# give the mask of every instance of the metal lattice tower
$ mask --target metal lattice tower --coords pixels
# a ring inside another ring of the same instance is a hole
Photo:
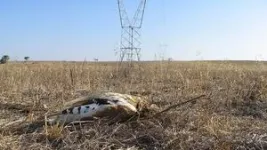
[[[130,21],[128,17],[127,12],[124,6],[123,1],[124,0],[118,0],[119,16],[120,14],[121,29],[122,27],[121,34],[120,53],[120,60],[121,62],[126,59],[125,57],[127,56],[127,60],[131,63],[137,58],[138,61],[140,61],[141,42],[140,39],[140,30],[142,26],[143,19],[146,2],[146,0],[140,0],[139,4],[132,20]]]

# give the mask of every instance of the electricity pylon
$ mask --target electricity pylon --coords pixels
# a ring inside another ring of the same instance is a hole
[[[124,0],[118,0],[118,5],[120,18],[121,28],[121,33],[120,52],[120,59],[121,63],[125,58],[127,55],[127,61],[131,63],[137,58],[138,61],[140,61],[140,55],[141,49],[140,44],[141,46],[140,35],[140,30],[142,26],[144,13],[146,2],[146,0],[140,0],[139,4],[132,20],[130,21],[128,17],[127,12],[124,6],[123,1]]]

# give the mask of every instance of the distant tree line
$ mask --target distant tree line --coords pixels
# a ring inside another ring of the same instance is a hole
[[[10,59],[9,55],[3,55],[0,60],[1,65],[2,64],[4,64],[8,63],[8,62]],[[25,56],[24,59],[26,61],[27,61],[31,58],[29,56]]]

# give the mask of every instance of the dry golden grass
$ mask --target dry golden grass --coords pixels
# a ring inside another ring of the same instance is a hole
[[[101,149],[124,149],[128,148],[135,149],[246,149],[250,148],[261,149],[267,149],[267,64],[262,62],[202,62],[143,62],[139,68],[117,70],[116,63],[43,62],[15,63],[0,65],[0,125],[25,117],[30,120],[46,113],[42,108],[44,104],[52,111],[59,110],[64,103],[85,94],[101,91],[108,91],[124,93],[138,93],[148,96],[149,100],[163,109],[178,102],[184,101],[193,97],[204,94],[211,94],[207,97],[201,98],[194,104],[187,104],[169,111],[158,117],[117,124],[108,125],[98,121],[80,125],[64,127],[47,127],[43,130],[34,131],[24,130],[7,134],[3,132],[0,136],[0,149]],[[11,105],[17,104],[32,106],[31,110],[23,111]]]

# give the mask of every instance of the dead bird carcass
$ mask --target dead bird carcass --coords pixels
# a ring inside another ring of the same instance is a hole
[[[95,118],[104,118],[109,119],[115,121],[124,121],[128,119],[141,113],[148,112],[149,102],[144,98],[136,96],[125,94],[110,92],[98,94],[78,98],[66,103],[61,111],[55,113],[48,116],[47,121],[49,125],[58,124],[67,124],[73,122],[91,120]]]
[[[148,119],[152,117],[159,116],[163,113],[172,109],[183,105],[187,103],[195,103],[195,101],[206,95],[201,95],[197,97],[191,99],[171,106],[161,111],[159,109],[155,104],[151,104],[146,97],[137,96],[110,92],[105,93],[97,94],[81,97],[66,103],[64,106],[64,108],[59,111],[49,114],[42,115],[32,120],[28,120],[27,117],[8,123],[4,125],[0,128],[1,133],[13,133],[17,134],[24,133],[30,133],[40,129],[46,125],[62,125],[64,126],[70,123],[78,122],[92,120],[96,118],[107,118],[109,123],[121,122],[126,121],[131,118],[137,116],[146,117],[144,118]]]

